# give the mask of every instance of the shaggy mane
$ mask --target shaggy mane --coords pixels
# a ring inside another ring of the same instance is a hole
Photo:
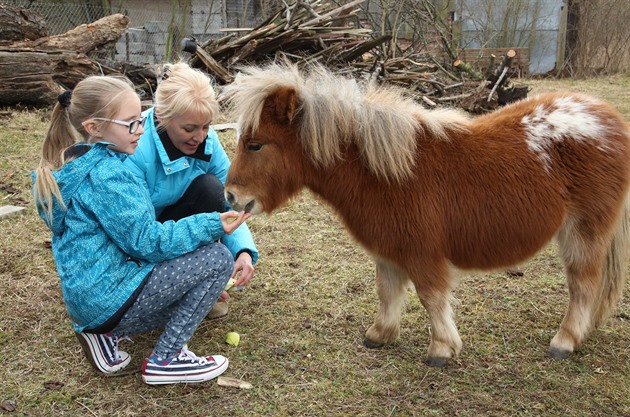
[[[223,94],[232,105],[232,110],[238,117],[241,131],[256,131],[259,125],[264,101],[279,88],[293,88],[299,97],[299,136],[305,151],[315,163],[321,166],[329,166],[341,158],[342,147],[352,142],[358,147],[365,164],[375,174],[384,179],[400,182],[411,175],[415,162],[419,136],[448,140],[448,131],[468,131],[469,120],[462,112],[451,109],[427,110],[408,97],[399,88],[360,84],[356,80],[335,75],[322,66],[313,66],[303,73],[295,65],[274,63],[263,67],[255,66],[244,67],[233,83],[225,87]]]

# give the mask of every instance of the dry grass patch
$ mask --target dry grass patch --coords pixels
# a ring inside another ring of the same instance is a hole
[[[503,273],[464,274],[455,295],[457,320],[464,343],[463,355],[444,369],[427,368],[423,363],[429,342],[428,316],[411,292],[400,339],[389,347],[371,351],[361,346],[363,334],[372,321],[378,307],[373,280],[374,267],[365,252],[354,243],[328,208],[306,191],[273,216],[260,216],[248,221],[262,255],[251,287],[232,296],[230,314],[224,319],[204,322],[189,344],[194,351],[225,354],[232,361],[226,375],[247,380],[255,386],[251,391],[220,387],[214,382],[197,385],[157,387],[144,386],[138,373],[118,378],[104,378],[89,367],[71,330],[66,314],[48,242],[51,236],[30,205],[25,215],[0,219],[0,374],[0,410],[8,415],[35,416],[393,416],[630,416],[630,283],[614,316],[570,359],[559,362],[546,358],[546,349],[561,320],[568,294],[554,244],[523,265],[524,277],[511,277]],[[11,117],[0,119],[0,204],[24,205],[30,202],[30,170],[37,165],[39,148],[46,129],[46,113],[13,111]],[[617,76],[612,78],[582,81],[527,81],[535,90],[580,90],[612,101],[630,121],[629,77]],[[136,370],[151,349],[158,332],[137,336],[133,343],[123,342],[122,348],[131,353]],[[223,343],[228,331],[241,333],[241,344],[236,348]],[[220,134],[229,153],[233,151],[234,135],[228,132]]]

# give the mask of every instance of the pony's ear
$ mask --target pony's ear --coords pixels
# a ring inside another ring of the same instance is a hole
[[[292,122],[297,112],[299,104],[299,100],[297,92],[292,87],[281,87],[276,90],[271,98],[273,108],[278,121],[287,124]]]

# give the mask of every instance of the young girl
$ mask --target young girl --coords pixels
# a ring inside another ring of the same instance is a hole
[[[158,222],[149,195],[123,165],[124,159],[135,152],[144,125],[139,98],[127,79],[94,75],[79,82],[73,91],[62,94],[53,111],[50,128],[44,141],[42,160],[34,175],[34,195],[39,214],[51,230],[53,253],[60,279],[65,303],[76,334],[88,359],[95,368],[105,373],[117,372],[129,364],[130,356],[117,348],[121,337],[158,328],[163,328],[151,355],[145,359],[142,369],[143,380],[148,384],[162,384],[206,381],[223,373],[228,368],[228,359],[219,355],[198,357],[187,349],[187,342],[222,292],[232,273],[234,262],[229,249],[216,241],[226,233],[231,233],[250,216],[244,213],[205,213],[187,217],[179,221]]]
[[[125,166],[132,172],[150,193],[158,221],[177,220],[196,213],[224,212],[227,204],[224,198],[224,184],[231,164],[216,133],[209,125],[218,116],[219,106],[209,76],[183,62],[165,65],[162,78],[155,92],[155,106],[144,113],[147,118],[145,129],[136,153],[125,161]],[[235,263],[232,276],[238,279],[235,286],[247,286],[254,274],[254,266],[258,258],[258,251],[248,227],[245,223],[232,234],[223,236],[221,240],[232,253]],[[213,318],[227,314],[228,306],[226,302],[217,302],[208,317]],[[220,298],[227,298],[226,292]]]

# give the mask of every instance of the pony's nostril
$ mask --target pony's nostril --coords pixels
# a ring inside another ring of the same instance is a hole
[[[230,205],[233,205],[236,201],[236,196],[231,192],[230,191],[226,191],[226,199]]]

